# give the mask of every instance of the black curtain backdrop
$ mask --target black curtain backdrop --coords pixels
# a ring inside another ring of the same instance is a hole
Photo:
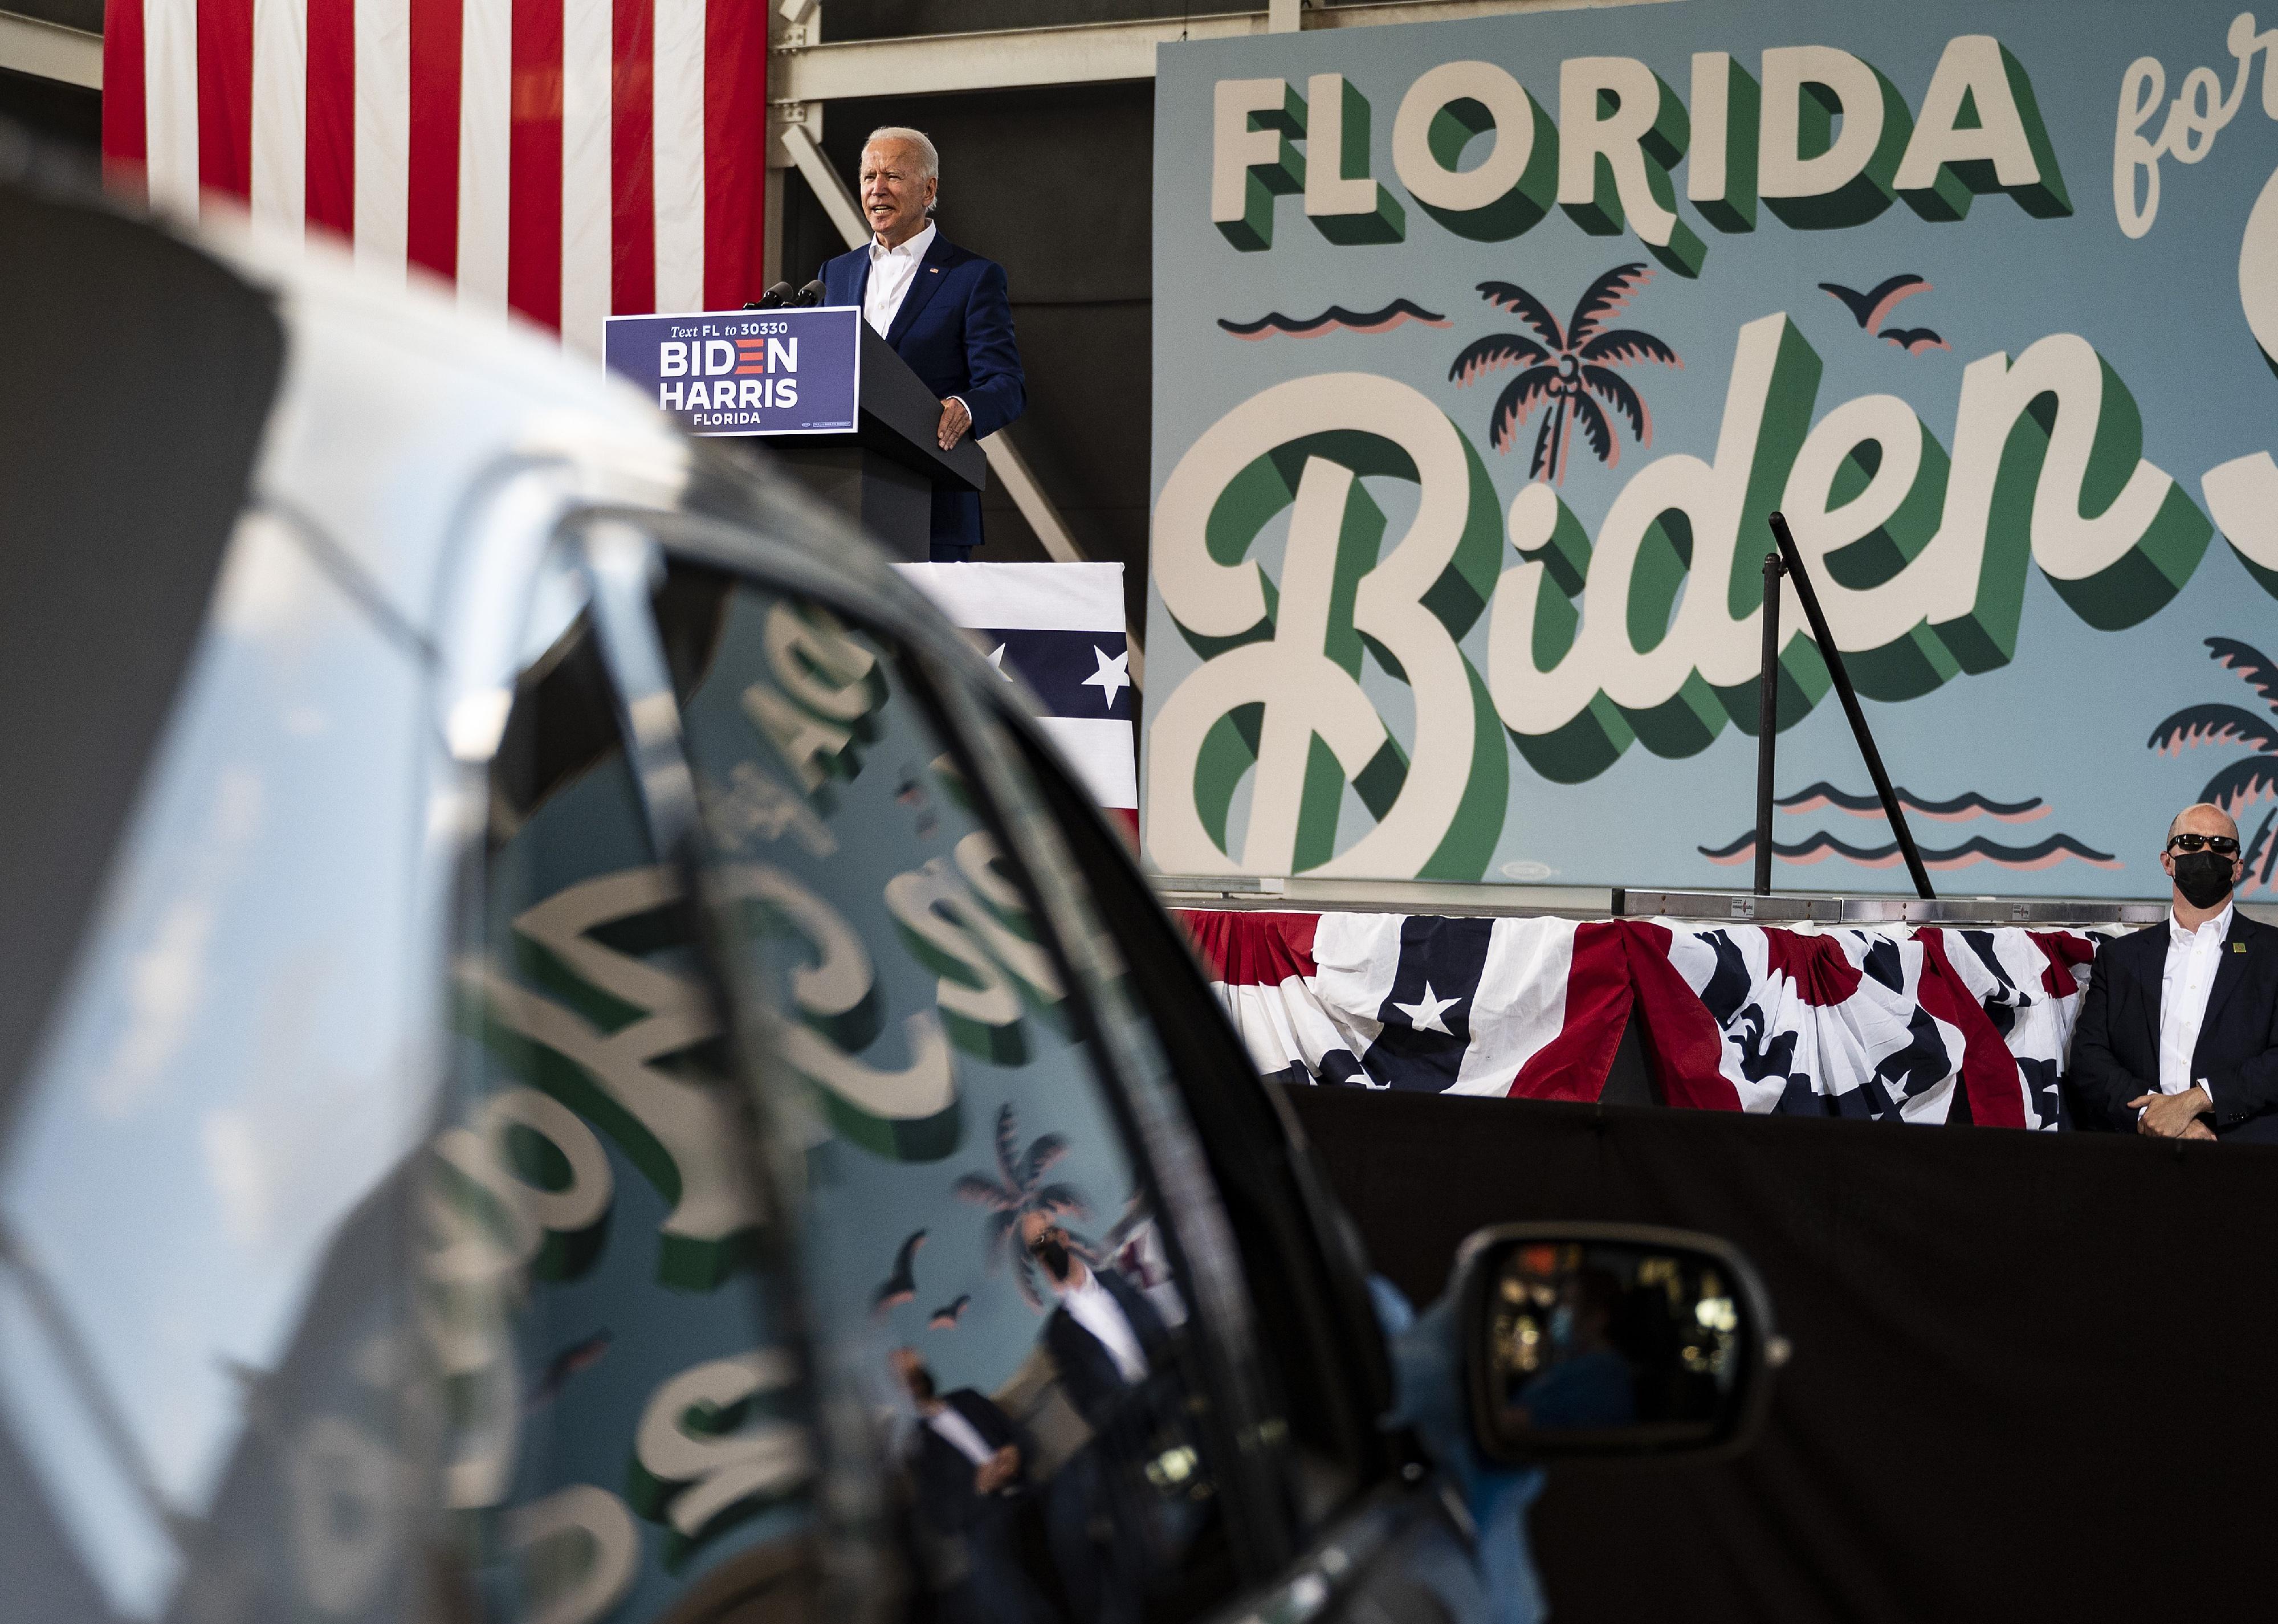
[[[1558,1624],[1647,1620],[2268,1620],[2278,1610],[2278,1147],[2164,1143],[2130,1136],[2058,1135],[1298,1087],[1287,1091],[1382,1271],[1422,1304],[1441,1291],[1456,1246],[1473,1227],[1508,1220],[1620,1219],[1710,1231],[1738,1243],[1760,1268],[1795,1356],[1778,1377],[1768,1429],[1752,1452],[1718,1466],[1569,1466],[1556,1472],[1533,1515],[1533,1539]]]

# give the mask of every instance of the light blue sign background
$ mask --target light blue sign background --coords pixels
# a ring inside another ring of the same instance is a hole
[[[1624,369],[1654,414],[1649,449],[1620,426],[1621,465],[1604,467],[1576,443],[1559,495],[1593,537],[1621,488],[1654,458],[1680,453],[1713,460],[1739,327],[1784,310],[1824,364],[1812,419],[1859,395],[1900,395],[1950,453],[1964,366],[2058,332],[2082,334],[2127,385],[2142,413],[2142,450],[2204,513],[2203,473],[2278,443],[2278,387],[2241,310],[2241,233],[2278,155],[2259,59],[2232,120],[2195,164],[2164,159],[2157,217],[2138,240],[2120,228],[2113,190],[2115,112],[2131,62],[2148,55],[2163,64],[2167,94],[2141,129],[2155,140],[2189,70],[2205,65],[2226,95],[2237,70],[2226,44],[2232,4],[1925,0],[1906,6],[1697,0],[1443,24],[1322,32],[1163,47],[1158,59],[1154,232],[1158,301],[1154,324],[1153,492],[1223,416],[1274,385],[1318,374],[1361,371],[1399,380],[1440,405],[1474,447],[1504,507],[1525,483],[1537,417],[1502,454],[1488,445],[1488,414],[1508,370],[1462,389],[1449,380],[1450,362],[1467,342],[1523,324],[1483,301],[1475,285],[1494,278],[1528,287],[1563,321],[1591,279],[1621,262],[1653,262],[1636,235],[1590,236],[1557,208],[1506,242],[1471,241],[1447,230],[1399,186],[1390,152],[1395,110],[1416,77],[1442,62],[1477,58],[1510,72],[1555,120],[1562,58],[1613,55],[1640,57],[1686,98],[1695,50],[1724,50],[1754,75],[1765,47],[1829,45],[1857,54],[1886,75],[1915,115],[1949,38],[1992,33],[2028,72],[2074,212],[2040,220],[1999,193],[1977,197],[1964,220],[1932,224],[1900,202],[1869,223],[1840,230],[1798,231],[1762,207],[1753,233],[1727,234],[1701,219],[1676,169],[1677,213],[1708,246],[1697,280],[1660,268],[1614,324],[1657,334],[1685,364]],[[1993,860],[1945,864],[1935,876],[1945,892],[2138,896],[2165,892],[2156,858],[2167,819],[2252,740],[2155,754],[2146,744],[2164,719],[2190,705],[2228,704],[2274,726],[2266,698],[2210,657],[2209,637],[2278,652],[2278,606],[2218,532],[2175,599],[2125,631],[2091,628],[2030,564],[2014,660],[1907,701],[1865,706],[1895,782],[1921,801],[2041,802],[2040,816],[1913,820],[1917,842],[1936,854],[1983,836]],[[1510,788],[1500,836],[1477,880],[1746,887],[1747,854],[1722,865],[1703,855],[1748,834],[1753,816],[1754,739],[1730,725],[1700,754],[1665,759],[1638,742],[1586,782],[1546,782],[1503,737]],[[1212,222],[1213,85],[1221,79],[1285,78],[1299,95],[1320,72],[1342,72],[1372,108],[1368,170],[1406,210],[1404,241],[1341,247],[1312,228],[1299,195],[1277,198],[1271,248],[1242,252]],[[1789,797],[1822,780],[1858,797],[1871,789],[1832,693],[1779,740],[1778,793]],[[1158,715],[1204,662],[1167,612],[1159,581],[1150,583],[1146,761],[1150,845]],[[1934,329],[1951,347],[1910,353],[1861,329],[1820,281],[1865,290],[1901,271],[1929,280],[1892,321]],[[1403,298],[1449,323],[1242,340],[1219,324],[1380,310]],[[1828,858],[1775,865],[1786,888],[1906,889],[1904,869]],[[1802,843],[1822,830],[1859,849],[1890,845],[1884,821],[1823,806],[1779,815],[1775,842]],[[1360,682],[1395,738],[1413,731],[1410,690],[1368,658]],[[1392,542],[1416,510],[1415,484],[1370,477]],[[1348,788],[1335,844],[1346,850],[1374,820]],[[1278,577],[1288,514],[1268,524],[1250,556]],[[1459,645],[1482,675],[1490,614],[1481,614]],[[1235,792],[1227,843],[1236,855],[1254,784]],[[2238,812],[2249,842],[2267,828],[2267,803]],[[1757,558],[1770,538],[1742,535],[1739,555]]]

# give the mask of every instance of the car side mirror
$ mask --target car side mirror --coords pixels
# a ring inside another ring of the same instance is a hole
[[[1483,1228],[1469,1237],[1458,1253],[1451,1287],[1461,1319],[1470,1416],[1476,1445],[1489,1460],[1514,1466],[1558,1458],[1731,1454],[1753,1442],[1769,1402],[1772,1369],[1785,1362],[1788,1345],[1774,1332],[1770,1302],[1753,1268],[1735,1248],[1713,1237],[1680,1231],[1622,1224],[1519,1224]]]

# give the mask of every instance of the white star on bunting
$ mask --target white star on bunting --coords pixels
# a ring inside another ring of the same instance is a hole
[[[987,661],[1005,681],[1009,682],[1013,680],[1011,674],[1005,672],[1003,667],[1003,661],[1007,644],[1000,643],[986,657]]]
[[[1427,980],[1420,1002],[1415,1004],[1395,1003],[1393,1007],[1406,1015],[1412,1028],[1418,1032],[1431,1031],[1451,1036],[1452,1033],[1442,1019],[1443,1013],[1461,1001],[1462,997],[1435,998],[1431,984]]]
[[[1093,645],[1097,669],[1092,675],[1082,680],[1082,685],[1099,686],[1104,695],[1104,704],[1111,709],[1121,687],[1130,685],[1130,680],[1127,674],[1128,653],[1119,654],[1111,660],[1097,645]]]

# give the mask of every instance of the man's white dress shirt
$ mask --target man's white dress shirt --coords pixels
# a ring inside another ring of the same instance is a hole
[[[886,248],[875,236],[868,246],[870,269],[863,297],[863,318],[883,339],[886,336],[913,284],[925,256],[937,235],[936,226],[929,221],[922,229],[897,248]],[[966,404],[959,396],[946,397]]]
[[[2220,914],[2194,931],[2186,931],[2170,912],[2160,1008],[2160,1089],[2164,1094],[2180,1094],[2202,1080],[2191,1075],[2192,1062],[2223,948],[2233,922],[2235,908],[2228,903]]]
[[[886,336],[913,282],[924,257],[936,238],[936,227],[929,221],[921,231],[898,247],[888,248],[874,237],[868,248],[870,266],[863,300],[864,320],[883,338]]]
[[[1137,1337],[1120,1305],[1091,1269],[1086,1269],[1082,1285],[1060,1285],[1057,1288],[1062,1302],[1074,1318],[1105,1347],[1127,1385],[1145,1380],[1150,1369]]]
[[[926,1419],[926,1425],[954,1447],[977,1468],[987,1463],[995,1454],[971,1422],[953,1407],[944,1402],[942,1407]]]

